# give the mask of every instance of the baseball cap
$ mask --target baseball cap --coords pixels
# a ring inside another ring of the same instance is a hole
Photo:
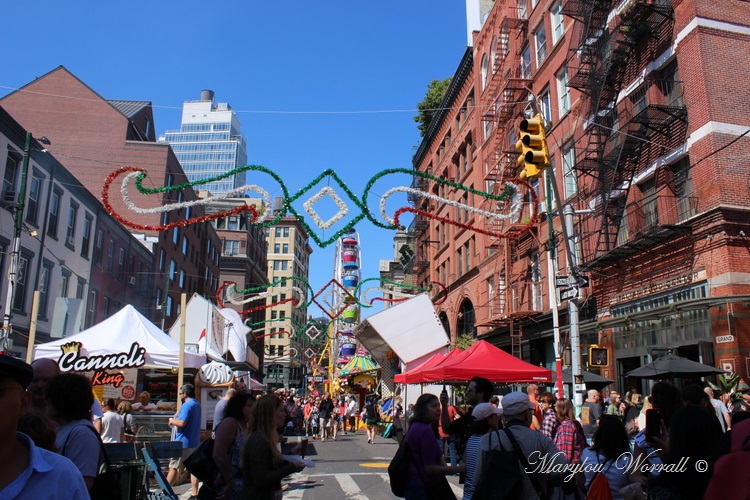
[[[518,392],[511,392],[503,397],[501,404],[505,415],[516,415],[522,413],[527,410],[532,409],[536,406],[532,403],[526,393]]]
[[[7,355],[0,355],[0,377],[12,378],[18,381],[25,390],[28,387],[33,378],[33,370],[31,366],[23,361]]]
[[[490,403],[483,402],[476,405],[472,412],[472,417],[477,421],[485,419],[494,414],[499,416],[503,416],[503,409],[496,407]]]

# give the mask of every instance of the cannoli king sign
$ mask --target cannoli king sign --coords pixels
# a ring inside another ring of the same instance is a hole
[[[146,350],[136,342],[132,343],[128,352],[123,352],[101,355],[85,356],[82,352],[83,343],[78,342],[69,342],[61,346],[62,355],[58,360],[58,366],[62,372],[74,371],[79,372],[94,372],[91,378],[93,386],[104,385],[111,385],[118,389],[125,379],[124,375],[120,372],[110,373],[106,370],[119,370],[143,366],[146,362],[145,358]]]

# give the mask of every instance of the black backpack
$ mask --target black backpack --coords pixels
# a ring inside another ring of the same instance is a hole
[[[409,474],[409,451],[407,441],[403,440],[388,467],[388,472],[391,490],[394,495],[398,497],[404,497]]]

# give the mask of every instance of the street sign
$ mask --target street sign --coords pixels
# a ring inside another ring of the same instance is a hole
[[[561,289],[559,293],[560,293],[560,300],[561,302],[577,298],[578,294],[578,289],[576,288],[569,288],[565,289]]]
[[[557,288],[568,287],[569,285],[569,276],[555,276],[555,285]],[[586,288],[590,286],[590,280],[589,276],[579,275],[578,278],[578,288]]]

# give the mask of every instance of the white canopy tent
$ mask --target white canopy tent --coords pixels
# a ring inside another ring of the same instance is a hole
[[[129,353],[136,342],[144,350],[145,368],[171,368],[179,366],[179,343],[151,322],[129,304],[109,318],[77,334],[54,341],[36,346],[33,359],[49,358],[57,361],[61,357],[63,345],[73,342],[81,342],[80,355],[88,357],[110,355],[118,353]],[[184,356],[184,366],[188,368],[199,368],[207,361],[205,356],[185,351]]]

